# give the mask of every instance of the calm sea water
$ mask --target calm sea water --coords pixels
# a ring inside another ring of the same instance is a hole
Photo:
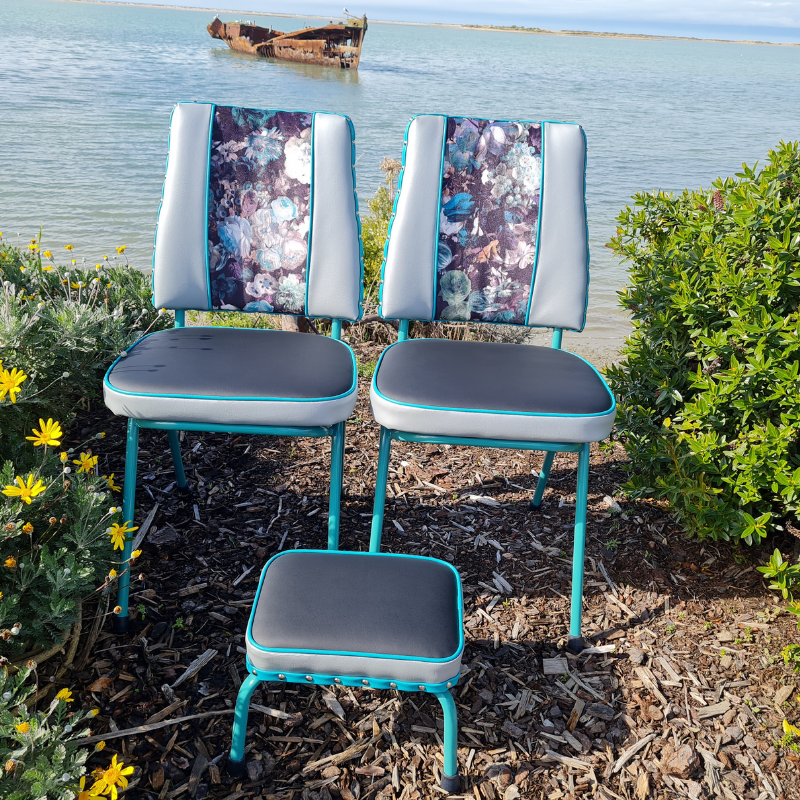
[[[134,266],[148,267],[163,175],[169,113],[178,100],[199,100],[258,107],[340,111],[352,116],[357,136],[359,195],[368,199],[383,178],[377,165],[383,156],[400,158],[405,124],[414,113],[439,112],[468,116],[576,121],[586,128],[589,146],[587,189],[592,257],[588,323],[584,334],[564,336],[568,347],[604,360],[619,347],[628,326],[616,303],[616,291],[625,283],[625,270],[604,246],[615,229],[615,217],[635,191],[700,186],[764,157],[779,140],[800,138],[800,48],[693,42],[526,35],[424,26],[370,24],[358,73],[262,60],[234,53],[204,30],[214,13],[43,0],[0,0],[0,30],[6,31],[0,51],[0,231],[26,240],[43,227],[44,244],[55,251],[70,242],[90,263],[124,243]],[[222,19],[250,18],[286,31],[303,27],[304,20],[227,13]]]

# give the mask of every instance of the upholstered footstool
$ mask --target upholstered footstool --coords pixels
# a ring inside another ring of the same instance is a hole
[[[444,767],[440,786],[450,792],[457,791],[457,719],[455,703],[449,691],[458,681],[463,648],[462,597],[459,574],[449,563],[429,558],[393,554],[300,550],[277,554],[263,569],[246,635],[246,662],[249,675],[240,688],[236,704],[231,748],[227,768],[230,775],[239,776],[245,769],[244,752],[248,710],[253,691],[263,681],[339,685],[433,693],[444,710]]]

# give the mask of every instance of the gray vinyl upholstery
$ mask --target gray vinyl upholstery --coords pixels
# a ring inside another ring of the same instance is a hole
[[[180,103],[174,107],[171,119],[169,138],[169,151],[161,205],[159,211],[153,265],[154,304],[159,308],[209,310],[207,252],[208,246],[206,212],[208,184],[209,144],[213,105],[197,103]]]
[[[290,551],[273,558],[265,567],[248,629],[246,647],[251,666],[261,670],[406,681],[422,684],[446,682],[458,676],[462,653],[460,585],[452,566],[434,559],[400,555],[314,551]]]
[[[352,320],[360,317],[361,271],[360,239],[353,174],[352,138],[350,124],[348,118],[335,114],[315,113],[313,125],[312,212],[308,277],[307,315],[313,317],[330,317]]]
[[[371,391],[372,413],[377,422],[389,429],[422,434],[508,440],[562,442],[570,443],[600,441],[610,433],[616,413],[614,398],[603,380],[590,364],[572,353],[551,348],[508,344],[432,339],[412,339],[390,346],[383,354],[374,375]]]
[[[438,228],[443,146],[446,117],[439,115],[423,115],[413,118],[407,129],[403,171],[396,209],[391,225],[391,233],[386,251],[381,301],[381,315],[387,319],[434,319],[433,294]]]
[[[346,419],[354,410],[356,399],[356,370],[352,352],[346,344],[323,336],[282,331],[215,327],[189,327],[161,331],[144,337],[111,367],[104,382],[104,399],[111,412],[137,419],[202,423],[291,426],[329,426]]]
[[[588,282],[588,251],[586,209],[584,195],[584,186],[586,147],[585,134],[580,126],[556,123],[544,123],[544,172],[538,245],[539,250],[527,323],[531,326],[558,327],[579,331],[584,327]]]

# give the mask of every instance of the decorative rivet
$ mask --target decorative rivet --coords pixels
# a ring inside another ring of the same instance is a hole
[[[394,682],[390,682],[390,688],[395,689],[397,688],[397,684]]]
[[[255,676],[257,676],[257,670],[253,669],[252,671],[252,675]]]
[[[314,678],[310,675],[306,675],[304,679],[308,682],[313,682]]]
[[[423,685],[419,685],[419,690],[422,691],[426,691],[426,687]]]
[[[284,681],[286,680],[286,676],[283,674],[278,674],[278,679],[282,681]]]
[[[339,684],[340,684],[342,683],[341,679],[337,677],[338,678],[334,678],[334,683]]]
[[[365,679],[362,679],[362,684],[365,686],[369,686],[369,681]]]
[[[446,686],[448,689],[451,688],[452,684],[452,682],[448,681],[446,685]]]

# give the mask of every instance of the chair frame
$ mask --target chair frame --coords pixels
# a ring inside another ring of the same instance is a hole
[[[481,447],[541,451],[545,452],[544,462],[539,474],[534,495],[529,504],[529,509],[534,511],[540,508],[552,464],[556,453],[563,452],[578,453],[578,465],[573,553],[570,623],[567,647],[572,652],[581,652],[585,645],[581,632],[582,606],[588,495],[588,479],[590,456],[590,444],[485,439],[422,434],[393,430],[381,426],[378,464],[370,543],[370,552],[379,552],[381,544],[389,466],[392,441],[461,445]],[[399,320],[398,343],[408,339],[409,320]],[[553,334],[551,347],[561,349],[562,329],[555,328]]]
[[[123,491],[123,520],[133,523],[135,511],[135,495],[137,479],[139,429],[167,430],[178,491],[188,495],[189,491],[180,451],[179,432],[184,430],[193,431],[318,438],[331,437],[331,475],[329,497],[328,550],[338,550],[341,499],[343,482],[345,439],[345,420],[328,427],[295,427],[244,425],[159,421],[128,418],[125,463],[125,475]],[[133,542],[133,536],[128,532],[124,542],[118,586],[117,605],[122,610],[113,616],[113,630],[115,634],[125,634],[129,628],[130,561]],[[333,319],[331,338],[341,341],[342,320]],[[185,310],[175,310],[175,328],[185,328]]]

